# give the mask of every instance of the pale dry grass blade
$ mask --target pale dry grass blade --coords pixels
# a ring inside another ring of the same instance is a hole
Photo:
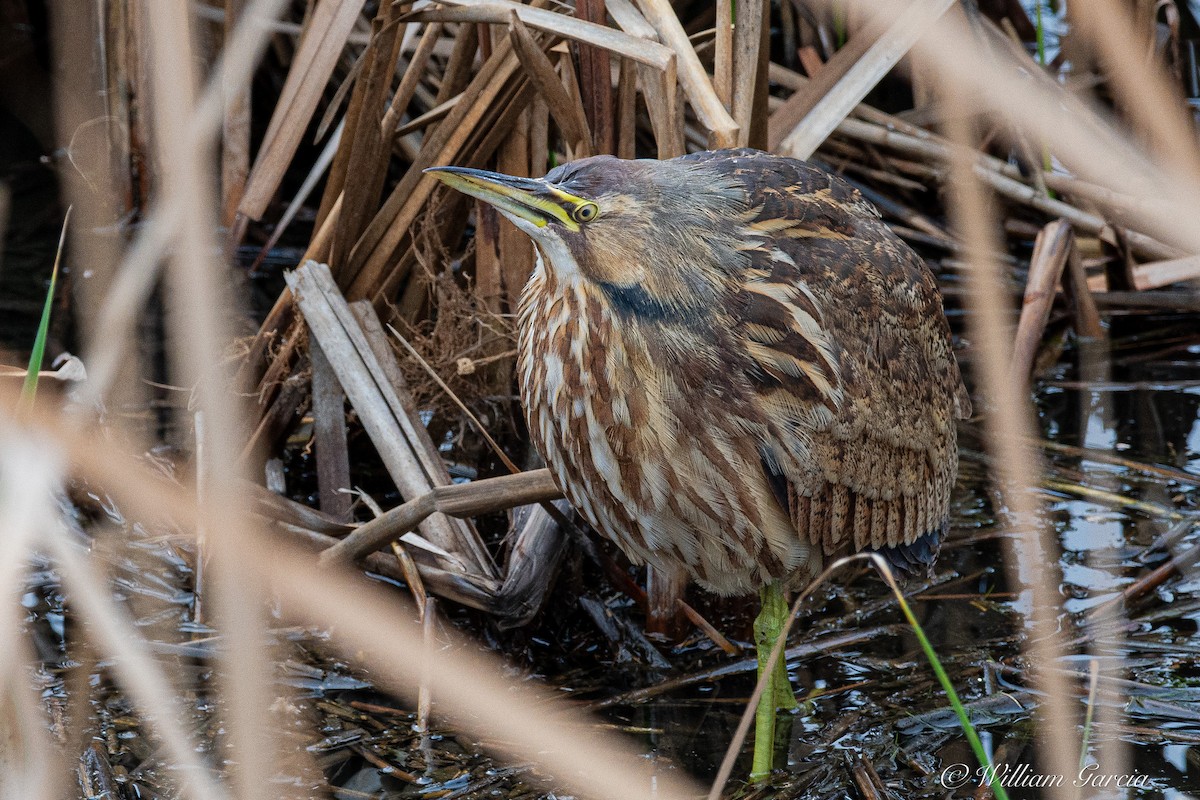
[[[89,370],[89,382],[82,388],[92,402],[101,403],[107,398],[124,357],[130,334],[160,274],[159,267],[164,253],[175,240],[179,227],[193,208],[194,198],[185,194],[166,194],[150,213],[145,225],[125,252],[94,329],[84,361]],[[209,152],[222,125],[225,93],[233,87],[248,85],[270,35],[270,22],[275,19],[287,0],[252,0],[240,16],[236,31],[224,50],[188,124],[181,126],[187,139],[183,147],[194,152]]]
[[[195,78],[189,68],[194,62],[186,7],[158,3],[147,6],[152,60],[154,141],[162,167],[161,184],[165,196],[188,197],[193,207],[179,225],[177,248],[166,275],[168,318],[174,332],[168,357],[177,382],[194,387],[193,400],[204,418],[203,448],[197,448],[197,457],[208,456],[196,469],[204,475],[206,513],[203,526],[211,546],[212,597],[224,635],[220,657],[227,743],[235,759],[232,784],[243,797],[263,798],[269,790],[279,747],[276,727],[266,724],[272,691],[262,604],[267,598],[239,584],[248,569],[235,531],[249,510],[240,489],[238,432],[240,409],[229,391],[233,381],[224,354],[232,339],[227,310],[236,308],[230,290],[229,266],[215,254],[220,253],[215,234],[218,195],[208,149],[198,148],[185,127],[194,116]]]
[[[951,161],[951,214],[956,228],[967,244],[968,272],[969,330],[979,352],[976,368],[981,394],[986,403],[985,432],[989,452],[994,455],[994,480],[1008,510],[999,523],[1014,543],[1006,553],[1005,564],[1012,586],[1024,587],[1022,609],[1027,616],[1030,633],[1027,647],[1032,663],[1048,667],[1059,663],[1065,652],[1056,621],[1061,602],[1057,580],[1049,571],[1057,561],[1058,544],[1052,528],[1043,520],[1036,488],[1040,471],[1034,452],[1025,444],[1032,434],[1031,413],[1025,382],[1010,381],[1011,337],[1005,316],[1000,267],[990,254],[1001,251],[995,238],[998,227],[994,209],[974,171],[974,161],[969,155],[976,141],[965,120],[969,119],[970,97],[955,93],[952,87],[946,87],[942,96],[949,109],[948,131],[964,155]],[[1077,737],[1069,683],[1051,668],[1036,671],[1033,678],[1042,698],[1035,736],[1049,775],[1073,776]],[[1047,796],[1054,800],[1077,797],[1077,788],[1067,781],[1063,786],[1048,787]]]
[[[25,592],[24,577],[29,558],[42,533],[56,523],[53,493],[60,482],[62,465],[53,450],[20,435],[10,423],[0,424],[0,529],[4,532],[0,539],[0,640],[5,644],[0,649],[0,796],[43,799],[60,796],[62,773],[56,766],[45,711],[28,679],[35,660],[33,649],[23,629],[20,596]]]
[[[1073,8],[1071,17],[1074,31],[1095,48],[1105,69],[1105,76],[1116,90],[1116,99],[1135,127],[1146,134],[1148,149],[1193,183],[1200,181],[1200,151],[1197,147],[1195,126],[1186,112],[1187,106],[1181,93],[1151,56],[1149,36],[1158,13],[1147,15],[1139,32],[1129,6],[1109,0],[1085,0]],[[1133,6],[1139,13],[1149,11],[1150,5]]]

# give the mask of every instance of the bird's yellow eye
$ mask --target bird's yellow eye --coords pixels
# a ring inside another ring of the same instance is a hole
[[[594,203],[588,202],[584,202],[576,205],[571,214],[573,219],[577,222],[584,223],[592,221],[598,216],[599,212],[598,206]]]

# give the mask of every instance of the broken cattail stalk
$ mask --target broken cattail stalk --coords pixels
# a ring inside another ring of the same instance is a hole
[[[674,10],[666,0],[639,0],[637,5],[646,19],[656,30],[664,43],[675,52],[678,74],[678,79],[702,123],[709,132],[709,146],[714,149],[734,147],[737,141],[738,126],[717,95],[708,76]]]
[[[578,157],[592,155],[592,137],[583,105],[567,91],[549,58],[534,39],[515,11],[510,13],[509,20],[510,34],[513,47],[526,73],[546,102],[552,116],[562,132],[567,143]]]
[[[413,432],[411,419],[352,313],[334,283],[327,267],[316,262],[309,262],[286,277],[314,337],[325,350],[341,384],[401,494],[410,498],[419,496],[433,487],[448,485],[449,479],[440,463],[431,464],[421,456],[425,449]],[[440,517],[422,520],[422,532],[429,541],[454,554],[476,574],[494,579],[496,571],[486,548],[470,525]]]
[[[1010,366],[1010,379],[1023,385],[1028,379],[1056,294],[1073,242],[1073,234],[1067,222],[1061,219],[1050,223],[1039,233],[1031,260],[1028,278]]]

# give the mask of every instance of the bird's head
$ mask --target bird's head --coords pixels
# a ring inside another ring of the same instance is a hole
[[[492,205],[537,243],[549,267],[562,281],[584,280],[602,291],[619,312],[659,318],[692,313],[716,301],[730,274],[744,265],[746,256],[736,247],[747,204],[744,188],[702,165],[683,161],[625,160],[600,155],[561,165],[540,179],[521,178],[488,171],[454,167],[438,167],[427,170],[449,186]]]

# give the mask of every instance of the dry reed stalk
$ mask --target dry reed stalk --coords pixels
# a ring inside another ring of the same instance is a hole
[[[432,53],[443,31],[443,24],[439,22],[431,22],[425,25],[417,48],[404,71],[400,84],[393,95],[381,124],[382,131],[386,134],[394,133],[404,112],[412,100],[421,79],[427,70]]]
[[[28,556],[41,539],[40,532],[56,524],[53,499],[61,481],[61,463],[34,439],[21,436],[8,419],[0,421],[0,520],[6,535],[0,538],[0,635],[0,686],[0,736],[5,744],[0,750],[0,793],[9,797],[29,797],[48,800],[65,795],[61,784],[66,771],[57,768],[53,738],[44,721],[44,712],[35,689],[29,685],[28,665],[37,663],[31,640],[24,634],[20,598],[25,591],[25,573]],[[16,400],[9,391],[8,399]]]
[[[951,0],[922,0],[886,22],[883,31],[862,30],[823,67],[814,81],[810,82],[795,104],[787,107],[787,115],[776,124],[777,136],[780,128],[789,130],[779,140],[779,152],[801,159],[809,159],[823,141],[854,109],[874,86],[881,80],[952,5]],[[879,13],[876,9],[873,22],[879,26]]]
[[[437,512],[457,517],[471,516],[561,498],[561,494],[546,468],[462,484],[439,487],[416,497],[358,528],[355,532],[322,554],[321,561],[327,564],[351,561],[373,551],[417,527],[424,519]]]
[[[194,148],[194,139],[184,127],[193,116],[195,79],[191,72],[191,42],[185,6],[151,3],[146,9],[152,56],[154,131],[161,166],[161,192],[181,203],[184,196],[195,204],[180,224],[176,251],[166,273],[170,322],[175,328],[170,355],[175,376],[186,385],[193,385],[196,410],[204,414],[207,464],[197,470],[207,474],[205,485],[208,507],[204,526],[211,562],[210,605],[222,627],[225,642],[219,657],[220,688],[228,703],[225,718],[227,745],[238,758],[232,773],[232,786],[239,796],[255,800],[269,796],[270,778],[282,754],[270,720],[275,693],[270,683],[271,666],[266,641],[265,606],[269,599],[261,582],[253,579],[254,565],[246,562],[234,530],[247,510],[239,486],[237,435],[240,409],[227,392],[230,376],[224,374],[223,350],[231,340],[224,311],[235,306],[227,291],[231,281],[210,263],[211,254],[219,251],[214,235],[218,198],[207,150]],[[201,796],[212,796],[206,780],[195,785],[206,789]],[[66,560],[67,547],[58,547],[58,557]]]
[[[1071,304],[1076,332],[1080,336],[1100,341],[1104,336],[1104,331],[1095,299],[1089,285],[1078,248],[1071,248],[1068,259],[1067,280],[1063,286]]]
[[[509,15],[509,29],[513,49],[526,73],[545,101],[553,119],[563,133],[567,145],[578,159],[592,154],[592,135],[582,102],[566,90],[553,64],[546,55],[542,47],[538,46],[516,12]]]
[[[476,307],[483,313],[496,317],[501,313],[501,296],[502,288],[500,247],[499,243],[501,224],[500,214],[493,208],[477,201],[474,203],[476,223],[474,262],[474,282],[473,287]],[[494,346],[486,353],[490,355],[495,350]],[[503,344],[495,340],[492,344]]]
[[[1177,81],[1172,81],[1163,68],[1137,46],[1146,38],[1139,35],[1127,6],[1110,0],[1088,0],[1071,16],[1077,35],[1097,50],[1106,77],[1114,86],[1119,104],[1124,107],[1127,117],[1147,134],[1147,150],[1156,158],[1162,159],[1164,167],[1193,182],[1200,181],[1200,150],[1196,147],[1195,125],[1186,112],[1187,107]],[[1143,20],[1152,24],[1156,14],[1143,11]]]
[[[713,62],[714,60],[713,85],[718,98],[727,111],[732,111],[733,83],[734,68],[733,63],[733,30],[732,3],[719,0],[716,4],[715,36]]]
[[[533,270],[535,261],[534,247],[530,238],[506,220],[501,220],[498,241],[498,258],[502,288],[508,309],[517,309],[521,292]],[[536,177],[531,166],[531,113],[527,110],[521,113],[508,138],[500,147],[497,154],[497,169],[502,173],[527,177]]]
[[[571,106],[580,108],[583,121],[587,123],[586,113],[582,111],[584,105],[579,76],[576,73],[573,59],[568,45],[564,42],[553,46],[550,51],[556,54],[555,62]],[[567,160],[575,160],[585,157],[583,153],[594,154],[592,137],[580,143],[578,148],[567,146],[565,156]]]
[[[860,119],[845,118],[838,126],[838,133],[861,142],[879,145],[940,164],[946,163],[950,157],[949,145],[942,137],[860,103],[853,111]],[[1068,218],[1077,228],[1097,236],[1110,228],[1104,218],[1047,196],[1035,186],[1025,186],[1019,169],[997,158],[979,154],[977,170],[994,188],[1008,198],[1031,206],[1047,215]],[[1066,175],[1044,172],[1037,179],[1057,192],[1077,194],[1101,204],[1112,213],[1126,217],[1139,214],[1143,218],[1171,213],[1167,206],[1153,198],[1137,198]],[[787,132],[798,125],[799,116],[809,104],[808,95],[800,94],[809,84],[809,79],[773,64],[772,78],[797,91],[773,112],[770,124],[770,141],[773,149],[778,149]],[[1163,259],[1177,258],[1182,252],[1138,231],[1126,230],[1130,243],[1144,257]],[[941,179],[942,169],[919,166],[926,179]]]
[[[613,89],[610,50],[581,43],[577,49],[580,65],[580,86],[588,124],[594,135],[592,146],[593,152],[612,153],[615,146],[615,132],[613,122]],[[607,26],[607,10],[605,0],[580,0],[576,7],[576,15],[585,21]]]
[[[503,629],[521,627],[532,621],[548,598],[556,580],[560,561],[566,553],[567,540],[559,521],[547,511],[544,505],[525,505],[514,510],[512,527],[515,532],[504,572],[504,581],[498,592],[493,612],[497,617],[497,624]],[[563,515],[569,513],[569,504],[564,500],[554,500],[554,507]]]
[[[1138,216],[1135,220],[1140,230],[1169,245],[1176,251],[1162,258],[1173,258],[1186,253],[1200,252],[1200,229],[1181,222],[1200,214],[1200,189],[1179,173],[1173,173],[1141,152],[1116,126],[1044,74],[1015,70],[1008,40],[983,25],[984,36],[996,42],[997,61],[980,60],[970,45],[974,36],[956,17],[946,16],[938,25],[937,47],[928,38],[918,45],[919,54],[930,68],[972,97],[972,107],[996,113],[1035,141],[1041,141],[1079,177],[1110,189],[1144,198],[1157,198],[1171,207],[1171,213],[1164,216]],[[976,69],[961,70],[962,63],[975,63]]]
[[[751,146],[751,133],[756,126],[755,115],[761,116],[760,106],[765,102],[767,88],[764,75],[760,76],[760,54],[763,50],[764,34],[769,25],[768,19],[770,4],[760,0],[741,0],[737,4],[736,14],[737,18],[733,33],[732,52],[733,68],[732,97],[729,103],[731,115],[738,127],[737,142],[738,147]]]
[[[326,0],[315,6],[313,15],[309,20],[249,176],[238,212],[249,219],[260,219],[274,195],[298,147],[362,8],[365,0]]]
[[[225,106],[222,123],[221,158],[222,224],[228,228],[234,225],[250,167],[251,127],[251,112],[249,84],[234,84],[226,89]],[[223,24],[224,40],[227,44],[235,35],[241,23],[241,15],[247,6],[247,0],[225,0],[225,11]]]
[[[1200,256],[1193,255],[1181,258],[1135,265],[1131,271],[1132,285],[1137,290],[1146,290],[1164,287],[1172,284],[1200,280]]]
[[[446,5],[470,8],[476,12],[470,19],[493,24],[507,24],[511,13],[516,13],[525,25],[553,36],[600,48],[613,54],[628,58],[660,71],[666,70],[674,58],[671,49],[655,42],[645,40],[605,26],[555,12],[507,0],[445,0]],[[433,12],[411,12],[405,19],[423,19]]]
[[[535,761],[558,782],[581,796],[655,800],[695,796],[696,787],[670,772],[648,769],[645,760],[617,738],[604,737],[580,715],[566,712],[561,703],[547,701],[545,693],[501,679],[498,667],[489,659],[481,659],[464,644],[454,648],[455,658],[447,658],[446,648],[426,649],[415,624],[395,617],[383,593],[369,586],[365,591],[354,588],[357,583],[340,576],[333,580],[323,571],[314,570],[310,562],[299,561],[274,572],[271,579],[289,614],[336,626],[341,633],[335,645],[344,653],[367,653],[385,688],[411,698],[414,677],[425,658],[432,666],[429,685],[437,701],[434,716],[447,717],[459,728],[477,731],[510,757],[527,761],[536,752]],[[352,614],[340,608],[351,590],[358,595]]]
[[[311,393],[309,389],[310,378],[308,374],[309,360],[301,357],[293,367],[294,372],[281,380],[268,404],[263,405],[263,412],[260,416],[239,456],[239,463],[246,471],[253,471],[261,467],[271,449],[289,429],[296,418],[301,415],[310,407]]]
[[[303,182],[274,226],[268,239],[259,250],[259,254],[251,266],[251,271],[257,270],[270,251],[276,246],[319,182],[323,178],[333,162],[339,149],[345,129],[344,117],[338,124],[310,169]],[[340,195],[335,200],[341,200]]]
[[[383,126],[394,70],[407,23],[396,22],[400,12],[392,4],[381,4],[372,25],[373,33],[371,43],[363,55],[364,67],[355,84],[347,114],[347,128],[335,167],[342,167],[331,175],[322,205],[341,194],[342,204],[328,259],[335,276],[341,277],[349,253],[373,215],[384,186],[391,154],[392,132],[384,130]]]
[[[973,167],[978,176],[987,182],[991,188],[1011,200],[1028,205],[1047,215],[1065,218],[1080,230],[1097,236],[1109,229],[1108,222],[1100,216],[1083,211],[1063,201],[1051,198],[1007,174],[1007,165],[990,156],[975,154]],[[909,134],[891,130],[884,126],[847,117],[838,126],[838,132],[861,141],[884,146],[916,156],[936,159],[938,163],[948,163],[953,157],[952,149],[942,138],[929,135],[918,137]],[[1181,251],[1145,234],[1133,230],[1125,232],[1130,244],[1138,253],[1148,257],[1166,259],[1178,257]]]
[[[1013,180],[1013,167],[985,157],[980,162],[980,169],[990,169],[995,173],[987,176],[994,187],[1013,199],[1030,204],[1051,215],[1068,217],[1080,228],[1097,234],[1107,228],[1104,220],[1044,196],[1031,187],[1025,187]],[[940,140],[911,126],[901,126],[895,118],[883,124],[896,130],[868,128],[861,121],[848,118],[839,126],[839,132],[939,161],[946,157]],[[1014,99],[1030,92],[1030,85],[1014,85],[1012,76],[985,63],[982,75],[957,75],[954,80],[972,82],[972,90],[1004,106],[1004,112],[1012,117],[1019,126],[1031,114]],[[1097,146],[1109,148],[1109,154],[1097,158],[1111,157],[1114,151],[1120,151],[1127,162],[1131,152],[1104,131],[1104,124],[1093,118],[1079,130],[1054,132],[1049,124],[1041,133],[1053,133],[1052,138],[1061,138],[1066,134],[1087,140],[1085,147],[1094,153]],[[1165,213],[1171,217],[1170,202],[1155,201],[1156,192],[1148,191],[1133,203],[1126,198],[1121,205],[1137,214],[1139,223],[1170,230],[1162,222]],[[1129,197],[1129,186],[1144,184],[1143,175],[1132,168],[1122,174],[1138,176],[1124,182],[1119,193],[1109,187],[1116,184],[1111,173],[1102,178],[1109,186],[1092,185],[1091,196],[1106,195],[1111,202]],[[1164,259],[1174,258],[1183,254],[1179,249],[1165,246],[1141,233],[1132,233],[1132,243],[1149,257]],[[1070,187],[1084,188],[1090,184],[1073,177],[1047,174],[1045,183],[1061,191],[1070,191]],[[930,49],[930,56],[939,62],[939,69],[952,72],[956,69],[946,53]],[[957,30],[944,32],[941,41],[948,42],[950,51],[962,50],[957,43],[965,32]],[[1035,93],[1039,98],[1059,91],[1044,85],[1038,87]],[[1069,104],[1084,117],[1095,116],[1072,99]],[[1009,94],[1005,95],[988,81],[1003,81]],[[856,111],[861,114],[871,112],[861,104]],[[1062,110],[1053,105],[1054,116],[1061,116]],[[777,121],[774,136],[779,136],[780,125]],[[1052,102],[1048,97],[1041,103],[1049,107]],[[959,52],[963,58],[973,57],[967,52]]]
[[[408,424],[404,426],[405,435],[417,453],[424,470],[445,476],[445,481],[438,480],[437,485],[444,485],[450,482],[441,454],[417,412],[418,407],[413,398],[390,343],[390,339],[372,305],[366,301],[357,301],[349,306],[362,331],[371,350],[383,371],[385,379],[395,394],[400,406],[407,414]]]
[[[348,493],[352,486],[347,440],[347,430],[345,414],[345,395],[337,381],[336,373],[316,338],[310,338],[309,355],[312,366],[311,390],[313,419],[313,440],[316,450],[319,506],[322,511],[339,520],[348,522],[351,518],[352,499]]]
[[[202,761],[198,751],[181,721],[185,719],[172,683],[158,664],[124,608],[115,603],[105,579],[60,528],[47,536],[44,545],[49,548],[60,568],[66,590],[78,599],[81,615],[89,627],[89,637],[105,652],[119,656],[113,666],[113,671],[124,691],[151,727],[177,767],[182,795],[188,798],[222,800],[232,797]]]
[[[656,154],[659,159],[667,159],[682,155],[686,152],[684,137],[682,101],[679,94],[676,74],[672,68],[658,73],[647,67],[638,65],[639,84],[657,147]]]
[[[408,231],[427,202],[438,182],[420,171],[427,167],[447,163],[461,163],[460,152],[467,139],[489,112],[495,113],[495,100],[511,85],[519,63],[506,44],[497,50],[472,81],[448,117],[425,141],[416,161],[394,189],[366,229],[351,255],[347,274],[353,276],[347,295],[351,300],[372,296],[376,287],[386,282],[395,255],[408,236]]]
[[[636,127],[637,75],[634,66],[627,60],[621,60],[619,67],[619,72],[616,105],[617,124],[615,154],[619,158],[630,159],[636,156]]]

